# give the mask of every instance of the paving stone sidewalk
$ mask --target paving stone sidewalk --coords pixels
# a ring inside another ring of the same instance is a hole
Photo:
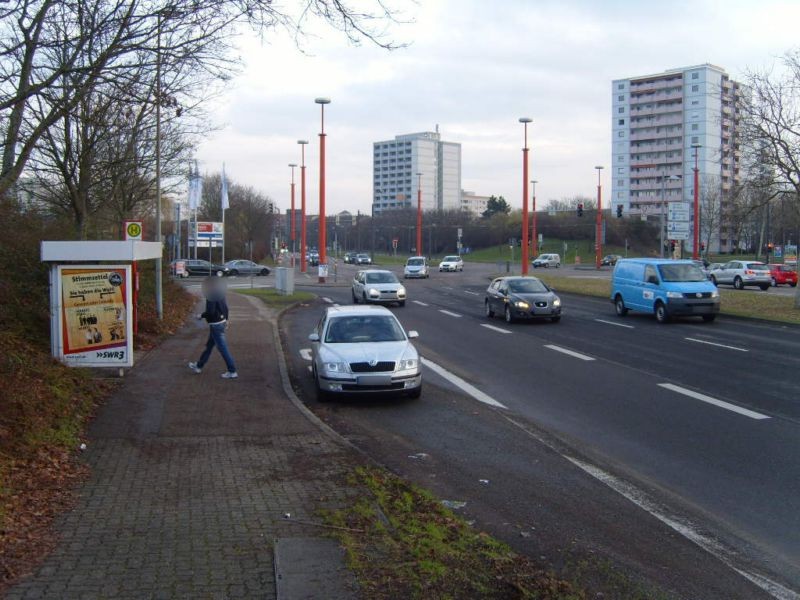
[[[208,327],[195,321],[139,361],[92,425],[85,457],[93,474],[81,490],[77,507],[58,521],[59,546],[34,575],[9,590],[7,598],[214,598],[276,598],[273,552],[275,538],[325,536],[322,528],[292,523],[285,518],[317,521],[316,509],[340,507],[358,492],[345,484],[345,475],[360,459],[309,421],[287,398],[282,387],[269,312],[260,301],[230,292],[231,320],[227,338],[241,376],[235,380],[221,380],[224,364],[216,350],[201,375],[193,374],[186,363],[197,359],[205,343]],[[347,573],[341,585],[351,585]]]

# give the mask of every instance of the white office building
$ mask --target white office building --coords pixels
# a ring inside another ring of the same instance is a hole
[[[475,216],[481,216],[487,209],[490,196],[482,196],[470,191],[462,190],[461,201],[461,210],[469,213]]]
[[[373,208],[375,213],[406,208],[416,208],[419,183],[422,189],[422,207],[423,211],[436,210],[459,209],[461,205],[461,144],[442,141],[437,127],[435,132],[423,132],[396,136],[393,140],[374,142],[373,147]],[[418,173],[422,174],[420,183]]]
[[[739,179],[739,163],[741,154],[737,131],[739,122],[735,109],[742,88],[722,68],[710,64],[674,69],[655,74],[612,81],[612,185],[611,206],[614,213],[620,204],[625,215],[657,221],[670,202],[692,202],[695,146],[697,144],[698,164],[701,186],[718,186],[723,223],[730,192]],[[722,226],[713,236],[712,250],[731,250],[734,242]]]

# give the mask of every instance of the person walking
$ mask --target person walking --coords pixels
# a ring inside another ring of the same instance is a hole
[[[212,350],[216,346],[225,362],[228,370],[220,376],[225,379],[236,379],[238,375],[234,361],[229,351],[225,335],[228,324],[229,312],[225,297],[225,284],[217,279],[209,278],[203,281],[202,288],[206,300],[205,311],[196,318],[205,319],[209,325],[209,337],[205,348],[198,361],[188,363],[189,368],[195,373],[200,374],[204,366],[210,357]]]

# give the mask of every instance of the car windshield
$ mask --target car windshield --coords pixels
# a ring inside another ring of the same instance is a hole
[[[446,256],[443,260],[443,262],[457,262],[459,259],[459,257],[455,256]]]
[[[407,261],[407,265],[410,266],[420,266],[424,265],[424,259],[420,258],[412,258]]]
[[[696,264],[671,264],[669,265],[660,265],[659,270],[661,274],[661,280],[668,282],[695,282],[706,281],[706,277]]]
[[[366,276],[366,283],[372,284],[387,283],[397,283],[398,281],[397,277],[393,273],[389,272],[376,272],[374,273],[368,273]]]
[[[325,339],[325,343],[350,343],[391,342],[402,341],[406,339],[405,334],[398,322],[392,315],[370,316],[343,316],[332,319],[328,327]]]
[[[539,280],[535,279],[520,279],[509,281],[509,290],[513,293],[540,293],[549,291],[545,284]]]
[[[767,265],[763,264],[754,263],[750,263],[746,265],[746,268],[756,271],[769,271],[769,267]]]

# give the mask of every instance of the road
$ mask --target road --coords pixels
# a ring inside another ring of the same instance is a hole
[[[468,500],[468,515],[518,547],[520,531],[501,524],[534,522],[546,529],[547,516],[557,515],[562,532],[549,532],[555,544],[523,537],[522,550],[531,552],[530,544],[546,546],[555,565],[568,561],[564,547],[599,548],[624,567],[685,597],[758,597],[756,590],[722,563],[732,565],[778,597],[790,597],[800,586],[800,406],[793,377],[800,366],[800,345],[795,328],[721,318],[714,324],[681,320],[666,327],[643,315],[617,319],[608,301],[567,295],[562,323],[507,324],[484,318],[482,301],[490,269],[468,266],[465,274],[433,274],[430,280],[407,282],[410,302],[395,311],[406,328],[420,331],[419,349],[432,368],[456,375],[505,408],[485,407],[428,367],[422,401],[347,401],[328,406],[315,406],[301,349],[322,308],[320,304],[292,312],[283,324],[300,394],[330,423],[382,462],[442,492]],[[350,303],[350,288],[328,288],[318,292],[333,302]],[[704,546],[709,553],[675,540],[676,530]],[[352,267],[342,267],[339,278],[346,279]],[[406,458],[419,452],[429,456],[419,460]],[[480,486],[479,478],[500,483]]]

